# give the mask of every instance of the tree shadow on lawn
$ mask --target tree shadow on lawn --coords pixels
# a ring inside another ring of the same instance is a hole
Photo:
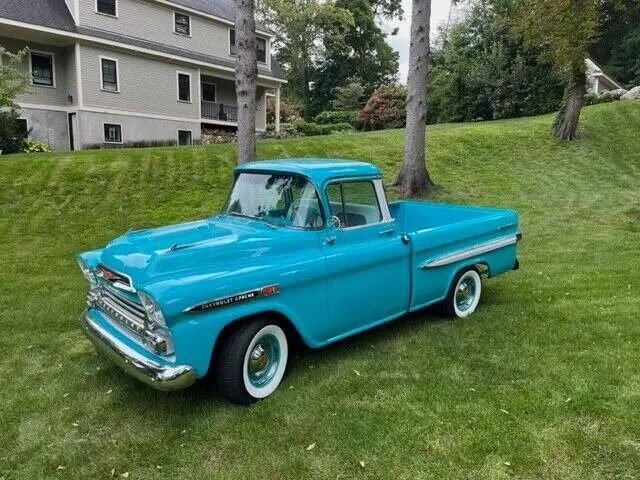
[[[320,349],[312,349],[300,343],[294,346],[290,355],[285,380],[298,372],[302,372],[316,365],[339,364],[362,354],[367,355],[373,350],[380,350],[392,339],[409,340],[419,335],[427,334],[431,325],[456,321],[442,318],[438,313],[437,307],[433,306],[403,316],[395,320],[329,345]],[[122,400],[126,402],[125,408],[134,414],[147,415],[152,404],[155,415],[161,418],[163,414],[169,414],[179,409],[182,415],[194,414],[204,409],[208,411],[227,408],[231,405],[221,397],[215,386],[212,375],[208,375],[187,389],[173,392],[161,392],[145,386],[138,381],[122,372],[118,367],[109,365],[102,371],[105,384],[119,383]]]

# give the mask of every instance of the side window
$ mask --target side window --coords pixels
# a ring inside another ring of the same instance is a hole
[[[117,17],[117,11],[118,13],[117,4],[117,0],[96,0],[96,12],[102,14]]]
[[[339,224],[339,228],[350,228],[376,224],[382,222],[383,216],[379,204],[375,188],[373,182],[369,181],[352,181],[354,182],[335,183],[328,186],[326,191],[331,207],[331,216],[337,218]]]

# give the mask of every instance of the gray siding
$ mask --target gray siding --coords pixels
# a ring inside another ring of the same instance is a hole
[[[54,79],[55,87],[36,86],[34,85],[29,87],[26,93],[16,97],[16,103],[25,103],[42,105],[47,106],[58,106],[65,107],[69,106],[67,99],[67,51],[66,47],[55,47],[1,37],[0,38],[0,44],[10,51],[15,52],[27,46],[33,51],[40,51],[54,54]],[[30,58],[28,54],[23,61],[23,68],[26,73],[30,68]]]
[[[138,117],[87,112],[78,112],[78,118],[80,142],[83,147],[104,143],[104,123],[122,124],[122,139],[125,144],[129,142],[154,140],[159,141],[173,141],[177,143],[178,135],[178,130],[188,130],[192,132],[192,138],[194,142],[201,138],[201,130],[199,122],[181,122]]]
[[[234,59],[229,54],[229,25],[185,12],[191,17],[191,37],[174,33],[174,11],[179,11],[151,1],[141,0],[118,0],[118,18],[95,13],[95,0],[85,0],[80,2],[80,21],[81,25],[114,32],[200,53],[227,59]]]
[[[98,107],[115,110],[184,118],[200,118],[200,105],[197,69],[177,64],[169,63],[146,57],[136,56],[126,53],[82,45],[80,50],[83,88],[83,102],[85,107]],[[101,91],[100,56],[117,59],[120,88],[120,93]],[[191,73],[191,93],[192,99],[191,103],[178,102],[177,97],[177,71]]]

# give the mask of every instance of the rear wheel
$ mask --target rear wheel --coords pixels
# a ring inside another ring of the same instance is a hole
[[[216,383],[221,394],[232,403],[246,405],[266,397],[273,393],[279,385],[285,372],[288,358],[288,343],[286,335],[280,326],[268,319],[255,319],[241,326],[226,338],[222,346],[217,365],[215,365],[216,377]]]
[[[460,271],[454,278],[447,296],[442,306],[444,315],[450,318],[465,318],[473,314],[477,307],[481,296],[481,292],[482,288],[480,275],[474,267]]]

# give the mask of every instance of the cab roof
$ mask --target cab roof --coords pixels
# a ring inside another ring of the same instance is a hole
[[[265,172],[291,173],[306,176],[319,185],[323,184],[329,180],[338,178],[355,177],[381,177],[382,173],[377,167],[369,163],[352,160],[312,158],[294,158],[290,159],[257,161],[244,164],[235,169],[236,173],[244,172],[248,173]]]

